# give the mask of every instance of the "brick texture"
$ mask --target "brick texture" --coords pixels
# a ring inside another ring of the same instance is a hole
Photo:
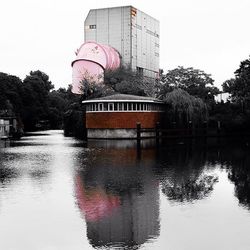
[[[98,112],[94,113],[87,113],[86,116],[86,128],[110,129],[114,128],[136,128],[136,123],[140,121],[142,129],[143,128],[155,128],[157,122],[160,122],[161,117],[161,113],[159,112]]]

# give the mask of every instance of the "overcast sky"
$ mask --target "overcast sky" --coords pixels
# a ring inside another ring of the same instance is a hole
[[[250,54],[250,0],[156,0],[152,1],[134,0],[72,0],[68,1],[50,0],[8,0],[1,2],[0,27],[0,71],[18,76],[22,79],[32,70],[41,70],[48,74],[56,88],[65,87],[71,83],[71,62],[75,56],[74,52],[84,40],[84,20],[90,8],[95,8],[131,5],[156,18],[160,21],[160,66],[165,72],[178,66],[191,67],[201,69],[210,74],[215,81],[215,85],[219,87],[224,81],[232,77],[242,60],[247,59]]]

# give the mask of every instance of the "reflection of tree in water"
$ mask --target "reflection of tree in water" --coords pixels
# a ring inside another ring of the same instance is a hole
[[[5,183],[10,182],[10,181],[18,176],[18,172],[14,169],[7,168],[3,168],[0,164],[0,181],[1,183]]]
[[[14,179],[18,177],[19,173],[16,168],[13,168],[12,164],[10,164],[14,157],[15,156],[11,155],[4,154],[0,152],[0,159],[4,159],[5,160],[0,160],[0,183],[6,183],[10,182]]]
[[[85,164],[85,168],[78,176],[76,180],[76,194],[79,207],[84,215],[87,226],[87,235],[92,246],[99,248],[137,249],[149,239],[159,236],[159,195],[158,182],[152,171],[152,163],[155,163],[155,151],[150,153],[142,154],[140,161],[137,161],[136,149],[114,149],[112,150],[102,150],[95,153],[95,157],[91,157],[91,161]]]
[[[226,166],[228,173],[228,178],[234,183],[235,187],[235,195],[238,199],[240,204],[249,209],[250,211],[250,152],[249,148],[245,147],[237,147],[232,145],[231,147],[228,147],[221,150],[221,156],[223,159],[225,167]]]
[[[250,209],[250,173],[249,169],[239,169],[235,170],[234,168],[229,174],[229,178],[235,185],[235,194],[239,200],[240,204],[241,204],[249,209]]]
[[[203,176],[198,177],[198,179],[192,179],[192,178],[185,182],[181,183],[175,183],[173,184],[164,182],[163,185],[162,192],[168,197],[172,200],[180,202],[184,202],[186,201],[191,202],[191,201],[203,199],[205,197],[213,190],[213,187],[214,183],[218,181],[218,178],[213,176],[205,175]]]
[[[161,167],[164,172],[162,175],[163,176],[161,181],[162,187],[162,192],[171,200],[179,202],[190,202],[202,199],[206,197],[210,194],[213,189],[214,184],[218,181],[218,177],[211,175],[204,174],[204,168],[207,167],[206,162],[206,152],[202,148],[196,147],[195,148],[191,147],[181,146],[183,147],[173,148],[166,151],[163,155],[163,159],[166,159],[166,162],[161,162]]]
[[[230,138],[220,143],[222,144],[215,146],[217,147],[212,147],[207,150],[207,162],[211,165],[220,164],[221,168],[225,169],[228,173],[228,177],[232,182],[235,186],[235,195],[238,199],[240,204],[250,210],[250,151],[249,147],[248,138]]]

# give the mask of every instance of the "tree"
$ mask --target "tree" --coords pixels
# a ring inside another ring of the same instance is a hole
[[[47,92],[48,92],[53,89],[54,89],[54,86],[49,79],[49,76],[45,73],[39,70],[35,70],[37,71],[31,71],[30,74],[31,77],[35,77],[41,80],[42,84],[43,84],[43,88],[47,90]]]
[[[205,198],[210,195],[216,182],[218,182],[218,177],[215,175],[208,175],[204,168],[207,162],[207,156],[204,152],[204,149],[198,144],[192,146],[184,145],[181,147],[175,148],[171,147],[162,152],[163,158],[159,157],[159,161],[164,165],[164,159],[168,159],[168,166],[171,166],[171,171],[169,171],[169,168],[159,169],[160,173],[157,174],[161,179],[161,186],[163,194],[167,196],[170,201],[177,202],[194,202]]]
[[[105,71],[104,84],[107,86],[115,92],[121,93],[124,94],[130,94],[142,96],[150,96],[154,97],[156,94],[156,80],[140,75],[130,69],[123,66],[118,69],[114,71]]]
[[[224,82],[222,86],[224,91],[230,93],[232,98],[232,101],[237,102],[243,102],[246,104],[248,104],[250,100],[250,58],[241,62],[239,68],[234,72],[235,76],[235,78],[233,78]]]
[[[83,94],[81,96],[81,100],[91,99],[99,97],[108,95],[110,91],[113,92],[114,92],[110,87],[101,83],[97,83],[92,81],[88,81],[90,80],[86,78],[83,78],[81,82],[81,88],[80,88]]]
[[[219,93],[219,89],[213,86],[214,81],[210,75],[201,70],[192,68],[186,68],[179,66],[179,67],[169,71],[165,74],[162,73],[160,81],[161,85],[161,89],[159,95],[160,96],[164,95],[168,92],[172,91],[174,89],[179,88],[184,90],[193,96],[200,98],[207,103],[214,102],[214,95]]]
[[[0,110],[7,109],[12,109],[9,111],[16,114],[17,114],[21,113],[23,108],[23,88],[21,79],[15,76],[9,75],[5,73],[0,73]],[[11,104],[11,108],[10,107]]]
[[[128,68],[124,67],[120,67],[119,69],[110,71],[105,71],[104,77],[104,81],[99,81],[99,78],[93,77],[92,78],[87,74],[82,76],[81,86],[82,96],[82,100],[96,98],[98,97],[105,96],[115,93],[128,94],[143,96],[155,96],[156,90],[155,85],[156,87],[156,81],[150,78],[144,77],[140,75]]]
[[[244,130],[248,131],[250,124],[250,56],[249,59],[247,59],[241,62],[239,68],[234,72],[235,76],[235,78],[230,79],[224,82],[222,86],[223,86],[223,90],[231,95],[231,101],[230,105],[233,107],[237,108],[237,111],[233,117],[230,122],[230,124],[235,123],[236,125],[237,126],[233,126],[238,130],[242,131]]]
[[[31,130],[35,129],[36,125],[42,120],[49,120],[49,94],[50,90],[54,88],[54,87],[49,79],[49,76],[42,72],[38,70],[36,71],[30,71],[30,75],[26,76],[23,82],[24,94],[24,111],[22,116],[23,118],[24,125],[26,129]]]
[[[202,100],[202,99],[192,96],[182,89],[174,89],[174,90],[168,93],[167,92],[163,98],[162,96],[162,100],[167,104],[166,109],[166,117],[168,121],[166,122],[171,122],[169,123],[175,122],[177,126],[187,126],[190,121],[194,124],[198,124],[207,119],[208,114],[207,110],[207,106]]]

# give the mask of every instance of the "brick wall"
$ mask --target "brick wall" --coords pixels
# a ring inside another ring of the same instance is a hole
[[[109,129],[116,128],[136,128],[136,123],[140,121],[142,129],[143,128],[154,128],[157,122],[160,122],[161,114],[163,113],[157,112],[99,112],[93,113],[95,112],[91,113],[87,113],[86,116],[86,128],[105,128]]]

